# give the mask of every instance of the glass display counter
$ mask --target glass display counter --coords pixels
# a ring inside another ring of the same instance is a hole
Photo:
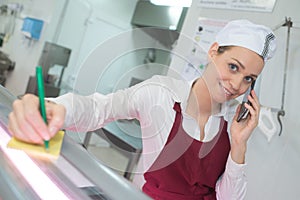
[[[60,155],[58,158],[38,157],[20,150],[11,149],[6,147],[7,143],[11,137],[7,129],[8,117],[12,103],[16,98],[10,93],[4,87],[0,86],[0,176],[0,199],[84,199],[136,199],[141,200],[150,198],[137,188],[129,181],[106,166],[94,158],[81,145],[77,143],[65,134]]]

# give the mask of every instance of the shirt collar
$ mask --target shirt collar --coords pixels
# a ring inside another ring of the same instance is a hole
[[[221,117],[225,116],[225,115],[227,111],[227,102],[225,102],[221,104],[221,107],[220,112],[217,113],[212,116]]]

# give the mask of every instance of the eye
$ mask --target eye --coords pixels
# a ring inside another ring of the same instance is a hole
[[[254,78],[250,76],[248,76],[244,78],[247,83],[250,83],[254,81]]]
[[[229,64],[229,68],[230,70],[235,72],[238,71],[238,66],[234,64]]]

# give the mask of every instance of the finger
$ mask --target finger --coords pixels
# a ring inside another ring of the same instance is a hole
[[[24,114],[26,121],[28,121],[33,128],[34,128],[35,132],[39,134],[44,140],[48,140],[50,139],[50,135],[47,126],[42,117],[39,110],[39,101],[37,97],[33,95],[26,95],[22,98],[23,104]]]
[[[13,105],[15,111],[12,114],[12,120],[13,122],[14,120],[16,129],[19,131],[18,137],[19,139],[26,138],[30,140],[31,142],[36,143],[40,143],[42,140],[41,136],[39,135],[26,119],[24,113],[24,109],[23,102],[21,101],[15,101]]]
[[[245,106],[249,111],[251,115],[255,115],[256,113],[256,112],[253,107],[254,106],[252,106],[247,103],[244,104]]]
[[[257,95],[254,89],[253,91],[252,89],[251,93],[252,97],[256,100],[255,101],[259,102]]]
[[[25,135],[27,138],[31,138],[33,140],[32,134],[35,132],[30,125],[29,125],[24,116],[24,112],[22,102],[21,100],[15,100],[17,101],[13,102],[13,108],[14,112],[10,113],[10,116],[12,124],[11,126],[15,127],[15,130],[17,130],[17,134],[18,138],[25,138]]]
[[[255,124],[253,125],[257,125],[258,121],[258,112],[255,110],[254,109],[251,105],[247,104],[245,104],[245,107],[249,110],[250,114],[250,116],[249,121],[253,121],[251,122]]]
[[[42,144],[43,140],[42,139],[39,135],[34,132],[34,130],[29,127],[27,127],[27,133],[23,130],[21,130],[17,122],[17,119],[15,113],[11,112],[9,115],[8,129],[12,135],[13,136],[17,139],[21,140],[25,142],[38,144]]]
[[[48,130],[50,134],[51,138],[52,137],[60,130],[64,123],[65,115],[65,108],[61,105],[49,103],[47,103],[46,106],[48,114],[47,116],[49,116],[48,121]]]

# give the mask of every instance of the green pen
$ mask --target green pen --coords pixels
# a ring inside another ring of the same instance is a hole
[[[37,85],[39,100],[40,108],[40,112],[42,116],[45,123],[47,124],[47,118],[46,113],[45,102],[44,97],[45,99],[44,82],[43,77],[42,68],[41,66],[37,66],[36,69],[36,75]],[[44,140],[44,145],[47,152],[49,149],[49,142],[48,140]]]

